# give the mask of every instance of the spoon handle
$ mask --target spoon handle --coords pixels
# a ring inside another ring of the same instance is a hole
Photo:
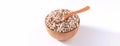
[[[63,16],[64,19],[68,19],[67,18],[77,14],[88,10],[90,7],[88,6],[85,7],[79,10],[69,13],[68,14]]]

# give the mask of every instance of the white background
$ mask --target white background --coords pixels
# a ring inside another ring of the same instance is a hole
[[[120,46],[120,1],[118,0],[0,0],[0,46]],[[76,10],[80,9],[86,6],[88,5],[90,6],[90,10],[86,11],[86,12],[79,14],[80,19],[80,28],[76,35],[71,39],[67,41],[61,42],[62,41],[58,41],[51,37],[47,32],[45,27],[44,20],[47,14],[51,12],[52,10],[59,9],[64,8],[62,9]]]

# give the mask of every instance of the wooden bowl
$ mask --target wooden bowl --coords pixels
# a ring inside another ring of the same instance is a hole
[[[50,29],[46,26],[47,28],[48,33],[54,38],[58,40],[63,41],[67,40],[71,38],[75,35],[78,30],[79,26],[75,29],[72,31],[67,32],[63,33],[65,32],[60,32],[54,31]]]
[[[77,27],[71,31],[68,32],[58,32],[58,31],[53,31],[53,30],[51,30],[50,28],[48,28],[46,21],[45,21],[45,24],[46,24],[46,28],[49,34],[54,38],[61,41],[64,41],[69,39],[72,38],[76,33],[78,31],[79,25],[80,24],[80,19],[78,15],[76,17],[73,18],[77,18],[76,20],[73,20],[79,23],[76,25]],[[51,17],[55,17],[55,15],[57,16],[56,14],[50,14],[50,15],[54,15],[54,16],[51,16]],[[63,13],[59,13],[57,12],[58,15],[62,15]],[[49,18],[51,21],[49,21],[49,22],[47,21],[48,23],[52,21],[52,19],[51,18]],[[56,10],[51,12],[55,12],[60,10]],[[71,12],[68,10],[68,11],[64,11],[64,12]],[[45,20],[47,19],[48,16],[46,16]],[[79,19],[78,21],[77,19]],[[63,10],[61,11],[62,12]],[[71,21],[69,20],[69,21]],[[49,15],[49,14],[48,14]],[[72,22],[73,23],[73,22]],[[50,27],[50,26],[49,26]],[[68,28],[68,27],[67,28]]]

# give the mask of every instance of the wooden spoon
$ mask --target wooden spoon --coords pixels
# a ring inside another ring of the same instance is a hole
[[[89,9],[91,7],[87,6],[79,10],[69,13],[68,14],[63,16],[64,20],[67,19],[67,18],[77,14],[85,11]]]

